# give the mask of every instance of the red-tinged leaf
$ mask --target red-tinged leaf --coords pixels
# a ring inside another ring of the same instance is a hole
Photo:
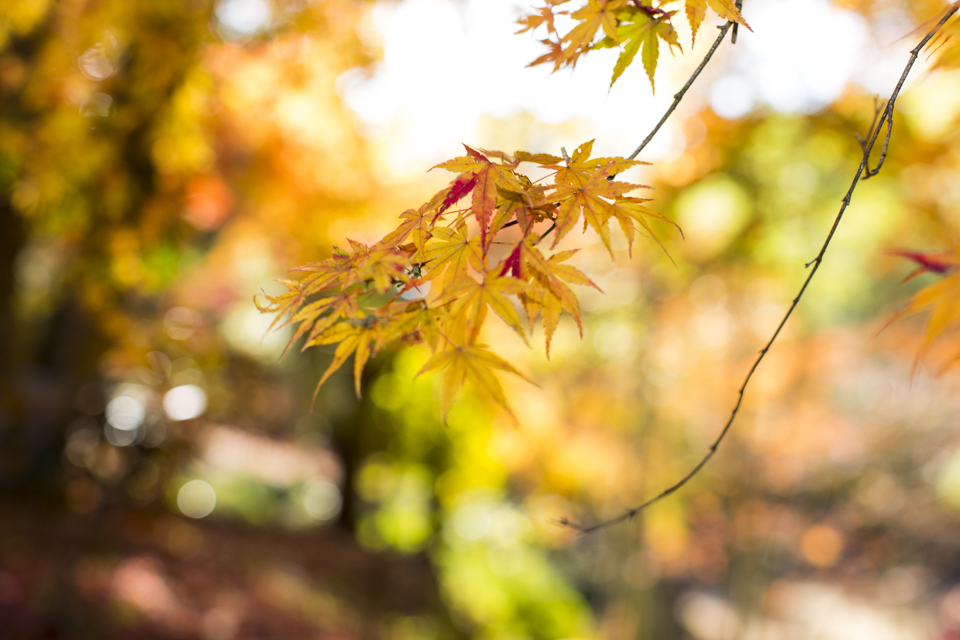
[[[549,342],[558,320],[561,310],[568,312],[576,321],[582,338],[583,331],[578,299],[575,294],[563,281],[590,286],[600,291],[599,287],[575,267],[560,263],[573,255],[574,251],[565,251],[546,259],[530,241],[524,245],[524,260],[535,276],[532,285],[541,289],[544,294],[539,301],[543,308],[545,330],[547,334],[547,344],[549,352]],[[556,298],[556,303],[551,302],[551,298]],[[556,314],[555,319],[549,314]]]
[[[490,171],[483,171],[477,177],[477,185],[473,192],[472,205],[471,209],[479,223],[481,238],[481,247],[485,250],[488,246],[487,233],[496,205],[497,194],[496,185],[496,176],[492,176]]]
[[[489,163],[489,158],[476,150],[465,144],[462,146],[464,146],[469,156],[474,158],[480,161]]]
[[[933,343],[949,329],[960,326],[960,268],[960,245],[956,245],[949,252],[935,253],[926,253],[899,251],[893,253],[913,260],[919,264],[922,271],[929,271],[943,275],[940,279],[922,289],[912,297],[906,307],[891,318],[888,323],[900,318],[926,312],[928,315],[925,330],[924,340],[917,354],[918,363]]]
[[[459,176],[450,187],[450,191],[443,201],[440,208],[433,218],[434,222],[447,210],[453,205],[472,191],[477,183],[477,175],[470,173],[466,173]]]
[[[508,275],[508,274],[515,278],[521,278],[521,254],[523,245],[523,241],[514,248],[514,249],[503,263],[503,267],[500,272],[501,277]]]
[[[525,190],[524,186],[513,171],[516,163],[500,164],[493,163],[482,153],[464,144],[468,155],[459,157],[437,165],[433,168],[441,168],[463,174],[468,173],[472,174],[476,181],[472,189],[471,212],[476,219],[480,228],[481,240],[481,247],[484,253],[489,245],[489,230],[492,218],[496,209],[498,191],[498,187],[519,193]]]
[[[890,255],[894,255],[910,259],[917,263],[920,267],[905,279],[904,283],[909,281],[924,272],[930,272],[942,274],[957,268],[960,264],[960,258],[956,253],[949,251],[945,252],[927,253],[902,250],[893,250],[888,252]]]

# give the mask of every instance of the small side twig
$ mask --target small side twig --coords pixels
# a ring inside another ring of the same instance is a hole
[[[737,399],[730,416],[719,434],[700,461],[681,479],[655,496],[613,518],[586,527],[563,518],[560,523],[586,533],[609,527],[632,519],[641,511],[672,494],[689,482],[710,460],[729,431],[740,409],[745,392],[755,371],[763,360],[791,316],[823,261],[824,256],[849,205],[859,181],[879,172],[884,160],[890,136],[891,118],[895,103],[911,70],[921,51],[940,29],[960,8],[960,2],[954,4],[911,52],[910,57],[877,125],[873,127],[865,143],[861,142],[863,153],[860,163],[833,223],[818,254],[807,266],[813,266],[778,326],[753,363],[738,391]],[[868,168],[870,154],[878,141],[885,119],[887,123],[887,132],[879,164],[873,171]]]
[[[892,133],[893,121],[893,111],[888,100],[882,107],[879,100],[875,98],[875,113],[866,138],[862,138],[858,135],[855,136],[864,154],[868,155],[868,161],[863,178],[866,180],[878,174],[887,156],[888,148]],[[869,166],[869,154],[867,151],[867,142],[873,135],[875,130],[883,126],[885,121],[887,125],[884,143],[877,166],[872,170]]]

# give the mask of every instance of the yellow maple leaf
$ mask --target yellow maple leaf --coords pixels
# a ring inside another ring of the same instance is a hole
[[[567,46],[562,51],[558,64],[575,66],[579,56],[590,48],[597,33],[602,28],[605,34],[614,41],[618,41],[616,11],[625,5],[625,0],[588,0],[588,4],[571,14],[571,18],[579,22],[575,27],[562,38],[560,42],[566,42]]]
[[[707,7],[714,11],[719,17],[730,22],[734,22],[752,30],[743,18],[739,9],[733,0],[686,0],[685,9],[691,28],[694,41],[697,33],[705,17]]]
[[[468,267],[471,266],[478,271],[482,271],[482,254],[479,237],[470,238],[465,223],[461,220],[452,228],[434,228],[433,233],[433,239],[424,249],[421,260],[429,269],[429,274],[423,277],[421,281],[431,280],[443,274],[443,284],[445,288],[449,287],[460,277],[468,274]]]
[[[435,307],[451,304],[452,308],[449,317],[449,323],[464,326],[465,343],[470,344],[475,342],[484,323],[488,307],[492,309],[505,323],[517,332],[525,342],[527,340],[521,320],[513,303],[506,296],[519,294],[529,290],[529,285],[521,280],[512,277],[499,275],[491,271],[480,282],[469,276],[462,276],[434,302]]]
[[[417,375],[444,370],[441,382],[441,415],[445,421],[458,392],[468,380],[480,396],[491,400],[505,410],[515,425],[519,423],[508,403],[501,384],[495,375],[494,370],[506,371],[522,378],[533,384],[536,384],[507,362],[481,345],[469,346],[451,344],[430,358]]]

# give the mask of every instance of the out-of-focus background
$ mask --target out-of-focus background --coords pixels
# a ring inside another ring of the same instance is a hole
[[[675,265],[650,241],[612,261],[589,234],[575,260],[605,291],[580,290],[586,335],[563,320],[550,359],[495,328],[485,339],[541,385],[509,382],[520,429],[467,393],[440,423],[435,379],[413,377],[428,355],[419,347],[387,349],[368,366],[360,401],[345,374],[333,377],[310,408],[313,390],[332,353],[322,348],[278,358],[288,336],[270,333],[250,298],[292,266],[329,257],[333,243],[375,240],[450,179],[425,170],[470,145],[555,153],[595,137],[601,154],[627,155],[643,138],[714,37],[706,25],[691,52],[682,14],[676,19],[686,54],[662,60],[654,96],[639,65],[607,89],[615,52],[592,52],[570,73],[523,67],[541,53],[534,37],[512,35],[525,4],[508,0],[8,0],[0,4],[0,631],[3,638],[340,638],[881,639],[960,638],[960,376],[939,370],[952,354],[946,342],[915,365],[923,321],[884,322],[928,277],[900,286],[910,267],[886,249],[944,249],[960,228],[960,73],[931,72],[924,57],[901,98],[885,172],[861,186],[817,280],[760,370],[733,431],[712,464],[686,488],[628,524],[586,538],[554,523],[563,516],[588,522],[618,513],[679,478],[704,452],[726,418],[746,369],[793,297],[859,162],[858,134],[870,127],[874,94],[888,95],[923,24],[945,6],[939,0],[745,0],[744,15],[753,28],[715,59],[630,178],[656,187],[654,206],[681,224],[687,236],[661,235]]]

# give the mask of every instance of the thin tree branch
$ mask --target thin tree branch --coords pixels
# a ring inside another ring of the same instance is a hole
[[[738,30],[739,24],[735,23],[733,26],[733,31],[731,37],[731,43],[735,45],[737,43],[738,35]],[[738,11],[742,10],[742,0],[736,0],[736,6]]]
[[[753,375],[796,308],[799,302],[820,266],[844,214],[861,179],[877,173],[884,160],[890,135],[890,120],[896,100],[920,52],[951,16],[960,9],[960,3],[955,3],[912,51],[908,62],[886,106],[883,115],[868,137],[868,142],[864,145],[862,158],[848,191],[842,200],[841,206],[818,254],[807,266],[813,266],[778,326],[755,360],[739,390],[736,402],[728,420],[704,457],[680,480],[647,501],[613,518],[593,525],[585,526],[562,519],[560,523],[588,533],[630,520],[639,512],[677,491],[691,480],[710,460],[729,431],[740,409],[745,392]],[[876,144],[885,119],[889,125],[879,166],[869,175],[868,163],[870,154]]]
[[[736,23],[730,21],[720,28],[720,32],[718,36],[700,64],[682,88],[674,95],[674,99],[672,103],[660,120],[636,149],[627,158],[633,160],[650,142],[669,118],[680,103],[686,93],[694,83],[717,50],[731,27],[735,27]]]

